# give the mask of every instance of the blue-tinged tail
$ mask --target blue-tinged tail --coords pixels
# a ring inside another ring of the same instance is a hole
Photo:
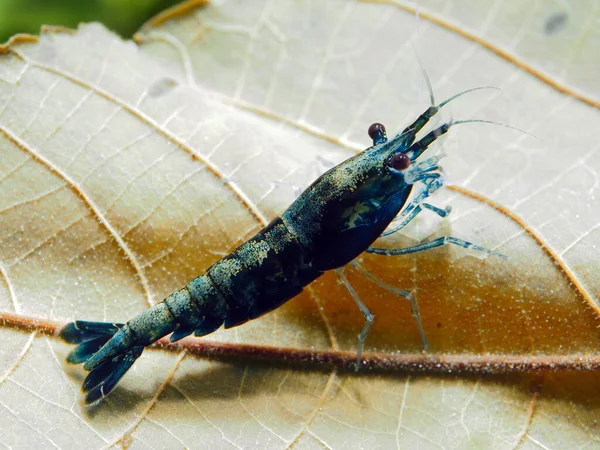
[[[84,321],[76,321],[67,324],[60,332],[59,337],[69,343],[78,345],[75,349],[71,351],[66,360],[72,364],[77,364],[84,363],[106,343],[123,325],[119,323],[96,322]]]
[[[80,321],[68,323],[61,331],[59,337],[69,343],[77,345],[70,353],[67,358],[68,362],[74,364],[85,363],[103,347],[122,328],[124,324],[115,323]],[[140,356],[144,348],[143,344],[128,348],[127,350],[110,357],[93,367],[83,383],[82,389],[85,394],[85,404],[91,404],[97,402],[110,393],[139,356]]]
[[[141,354],[144,348],[164,336],[173,332],[178,324],[164,301],[155,305],[124,324],[99,322],[77,321],[67,324],[61,331],[59,336],[69,343],[77,345],[68,356],[67,361],[74,364],[84,363],[84,369],[90,372],[83,383],[82,389],[85,394],[85,404],[93,404],[109,394]]]

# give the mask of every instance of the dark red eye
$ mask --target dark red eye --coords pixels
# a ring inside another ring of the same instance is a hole
[[[385,126],[380,123],[372,123],[368,129],[368,133],[369,137],[373,140],[373,146],[384,142],[388,139],[387,138]]]
[[[393,156],[392,157],[389,164],[392,168],[399,171],[407,169],[410,165],[410,158],[405,154],[397,154]]]

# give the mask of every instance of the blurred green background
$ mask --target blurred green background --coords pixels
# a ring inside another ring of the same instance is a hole
[[[19,33],[39,34],[40,26],[44,24],[64,26],[75,29],[80,22],[98,21],[126,38],[131,37],[145,21],[161,11],[182,1],[180,0],[0,0],[0,43],[4,43],[13,35]]]

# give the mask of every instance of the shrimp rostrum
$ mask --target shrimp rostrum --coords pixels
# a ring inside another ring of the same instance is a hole
[[[369,129],[372,146],[329,170],[308,187],[283,214],[185,286],[125,324],[79,321],[67,324],[59,334],[66,342],[77,344],[66,360],[75,364],[84,363],[84,369],[90,372],[82,385],[86,404],[95,403],[110,393],[146,347],[167,334],[173,342],[193,333],[197,336],[207,335],[220,327],[230,328],[244,323],[275,309],[301,292],[303,288],[328,270],[336,270],[367,320],[358,338],[357,369],[360,363],[363,344],[374,318],[354,291],[341,270],[364,251],[384,255],[398,255],[417,252],[449,243],[501,256],[494,252],[453,237],[445,237],[407,248],[387,249],[370,247],[379,236],[401,229],[426,207],[442,216],[448,212],[423,201],[444,184],[438,163],[441,155],[418,161],[431,143],[461,121],[445,123],[417,140],[417,135],[440,108],[463,92],[437,105],[432,105],[401,133],[388,140],[383,125],[374,123]],[[410,193],[417,184],[421,190],[409,201]],[[409,292],[397,290],[399,294],[410,298]],[[413,315],[418,316],[416,305],[412,303]],[[426,347],[426,340],[421,326],[421,337]],[[374,282],[378,280],[367,272],[367,276]]]

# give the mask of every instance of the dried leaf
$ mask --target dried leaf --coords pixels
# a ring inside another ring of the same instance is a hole
[[[47,28],[40,38],[16,37],[4,48],[0,63],[0,309],[3,313],[0,401],[5,422],[0,437],[5,446],[105,447],[113,445],[151,447],[240,447],[425,448],[542,446],[552,448],[598,445],[599,378],[590,368],[598,366],[598,263],[599,221],[597,128],[600,85],[591,62],[599,61],[592,39],[579,34],[592,13],[551,4],[531,10],[516,2],[470,5],[422,3],[419,17],[404,3],[331,2],[312,4],[233,2],[202,7],[193,1],[162,14],[137,33],[138,45],[120,40],[98,25],[83,25],[75,32]],[[282,212],[300,190],[325,169],[369,145],[366,127],[377,120],[398,131],[427,106],[427,94],[411,39],[440,99],[475,86],[497,86],[503,91],[478,91],[450,104],[441,120],[479,118],[516,126],[538,138],[504,127],[473,123],[458,126],[439,144],[449,156],[443,162],[453,187],[434,198],[435,205],[454,207],[448,220],[423,214],[401,237],[381,239],[381,245],[398,246],[448,233],[509,255],[509,262],[456,248],[442,248],[406,257],[364,256],[363,264],[390,284],[416,292],[431,351],[425,356],[407,301],[377,287],[352,270],[348,276],[377,318],[367,341],[367,359],[377,369],[425,364],[428,374],[348,372],[323,363],[324,357],[349,359],[364,319],[342,286],[329,274],[279,310],[238,328],[217,331],[200,348],[190,339],[177,349],[146,351],[115,392],[96,408],[83,408],[79,391],[84,372],[63,362],[68,348],[51,334],[57,325],[72,319],[126,321],[198,274]],[[239,355],[228,363],[209,361],[193,353],[212,353]],[[467,373],[435,375],[435,362]],[[268,360],[262,364],[240,359],[253,351]],[[307,371],[296,366],[312,357],[322,357]],[[295,368],[282,365],[285,358],[297,361]],[[538,366],[545,371],[517,373]]]

